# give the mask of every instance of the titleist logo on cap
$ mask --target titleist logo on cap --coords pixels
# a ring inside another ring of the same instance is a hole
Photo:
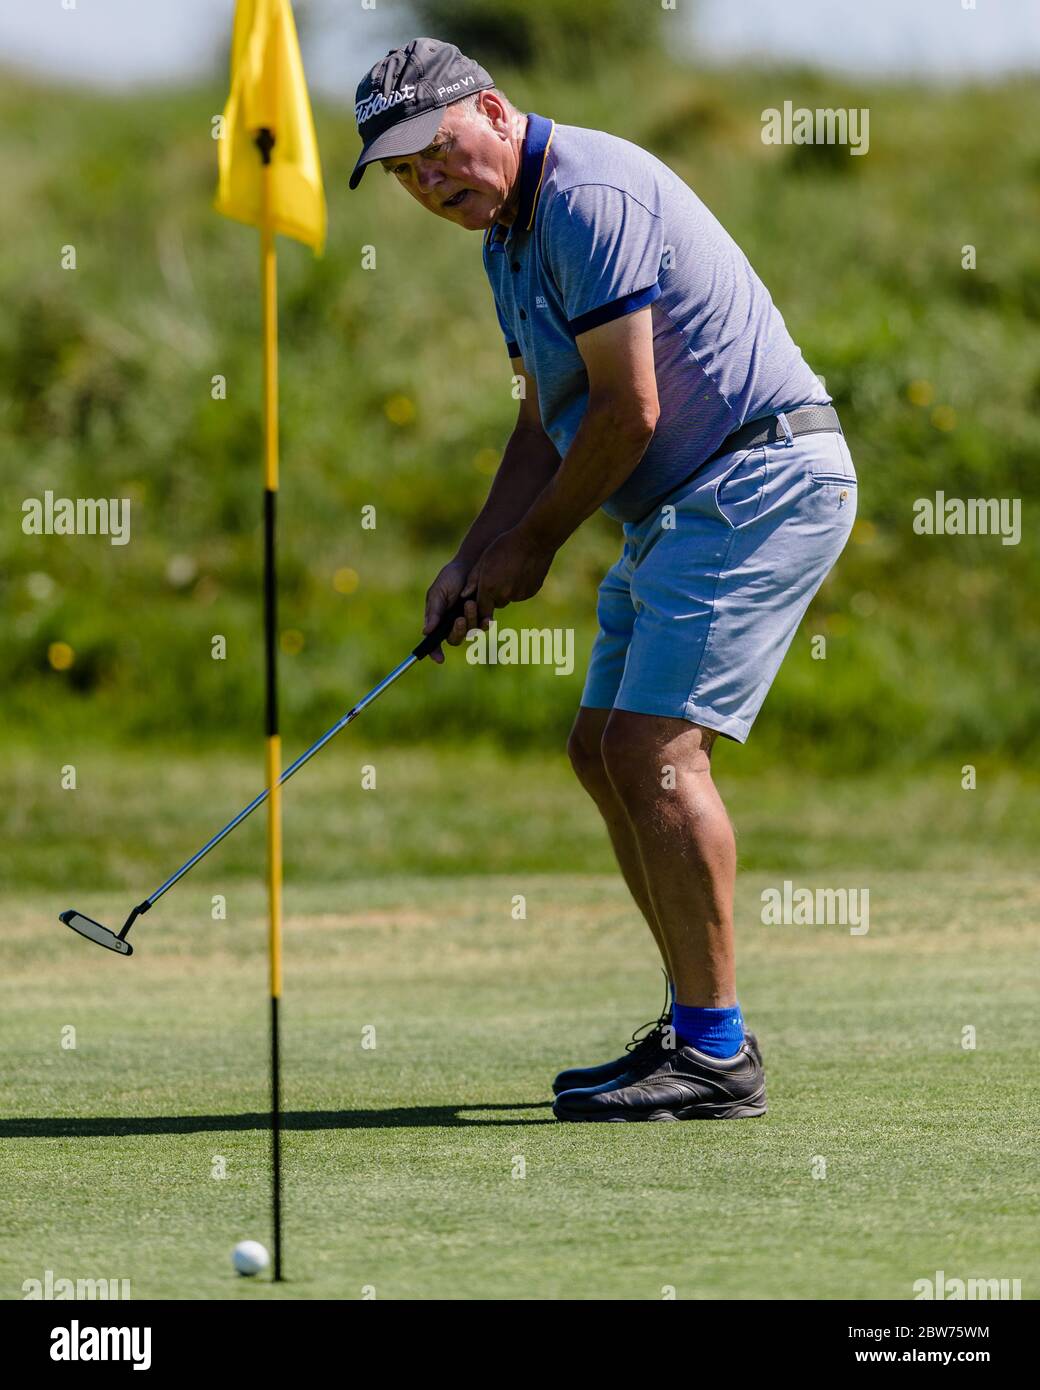
[[[459,52],[457,46],[433,39],[421,37],[390,52],[367,73],[355,91],[355,115],[363,146],[349,180],[350,188],[356,188],[367,165],[381,159],[413,155],[430,145],[436,136],[443,108],[466,95],[495,86],[485,69]]]
[[[360,126],[375,116],[403,101],[410,100],[414,97],[417,89],[414,84],[407,84],[393,91],[387,96],[377,92],[363,102],[356,103],[355,111],[357,124]]]

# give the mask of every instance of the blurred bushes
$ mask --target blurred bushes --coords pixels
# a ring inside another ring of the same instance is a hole
[[[848,83],[790,73],[694,72],[645,54],[613,69],[597,44],[587,83],[508,66],[495,74],[522,108],[616,132],[662,153],[745,247],[808,359],[836,397],[861,478],[859,521],[845,556],[812,605],[741,761],[795,759],[845,767],[926,759],[1035,758],[1040,720],[1040,570],[1035,521],[1040,453],[1040,272],[1035,239],[1040,92],[1025,81],[964,94],[893,87],[851,96],[872,106],[871,151],[848,178],[828,157],[791,171],[789,149],[761,144],[761,111],[786,99],[830,107],[850,99]],[[215,158],[208,117],[223,105],[222,89],[114,99],[38,89],[12,78],[0,86],[0,298],[0,477],[6,523],[0,532],[0,716],[10,734],[30,730],[68,749],[101,736],[255,740],[261,729],[260,542],[260,376],[256,233],[212,213]],[[287,753],[309,741],[415,644],[425,589],[479,506],[515,413],[505,355],[480,260],[480,240],[427,217],[378,173],[349,195],[344,184],[358,145],[349,112],[316,112],[330,203],[330,239],[324,260],[280,242],[282,403],[281,590],[283,721]],[[595,585],[619,549],[618,531],[601,516],[585,524],[562,552],[537,600],[501,615],[507,626],[570,626],[577,632],[574,674],[527,668],[472,669],[458,652],[443,670],[418,672],[364,716],[371,736],[403,742],[487,733],[511,749],[562,743],[577,703],[594,628]],[[1005,548],[997,537],[926,537],[912,533],[912,502],[941,490],[952,496],[1022,498],[1023,543]],[[25,536],[20,506],[50,488],[57,496],[131,498],[131,544],[115,548],[102,536]],[[72,648],[72,663],[56,669],[48,654],[56,642]],[[77,270],[60,269],[60,247],[76,245]],[[827,636],[827,660],[811,660],[810,638]],[[978,270],[961,269],[962,245],[976,246]],[[467,35],[428,20],[427,27],[467,46]],[[211,658],[214,636],[226,638],[226,660]],[[587,22],[620,33],[589,5]],[[375,248],[376,269],[362,269],[364,247]],[[376,529],[361,526],[364,507],[375,507]]]
[[[488,67],[499,62],[523,70],[537,66],[565,73],[588,72],[594,54],[597,67],[604,62],[652,52],[659,47],[665,23],[659,0],[537,0],[497,0],[493,5],[484,0],[412,0],[412,8],[422,33],[456,44],[462,51]]]

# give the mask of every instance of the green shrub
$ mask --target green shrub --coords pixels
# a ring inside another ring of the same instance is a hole
[[[1033,144],[1006,134],[1040,125],[1040,95],[1032,83],[973,90],[969,104],[948,93],[892,87],[877,93],[871,152],[849,178],[812,166],[791,178],[787,151],[761,145],[760,110],[800,91],[798,75],[690,70],[639,57],[565,84],[539,69],[502,74],[515,99],[558,119],[606,127],[662,153],[747,250],[810,363],[834,394],[861,478],[859,522],[843,558],[810,609],[742,760],[803,759],[845,767],[941,758],[959,765],[986,756],[1035,760],[1040,726],[1040,549],[1034,524],[1040,432],[1035,233],[1030,213]],[[87,736],[255,740],[261,727],[259,323],[256,232],[213,214],[214,154],[207,119],[223,103],[222,89],[116,99],[36,88],[12,78],[0,86],[0,161],[8,194],[0,202],[0,465],[7,525],[0,529],[0,722],[70,743]],[[330,205],[330,238],[324,259],[280,241],[282,488],[280,500],[281,628],[294,634],[281,661],[286,750],[303,746],[416,642],[424,590],[479,506],[517,409],[476,239],[429,218],[381,175],[349,195],[343,184],[357,145],[348,113],[316,110]],[[562,745],[580,694],[582,667],[594,634],[595,585],[620,548],[617,528],[595,517],[565,547],[535,603],[508,611],[508,624],[573,626],[578,670],[566,679],[535,668],[501,668],[477,683],[463,656],[411,678],[365,716],[371,736],[402,741],[486,734],[508,747]],[[59,496],[132,498],[131,544],[114,548],[103,537],[24,536],[20,504],[50,488]],[[913,500],[935,494],[1023,499],[1023,542],[914,535]],[[805,104],[839,105],[846,87],[816,76]],[[53,669],[47,649],[61,641],[75,652],[68,670]],[[75,243],[79,268],[61,271],[58,250]],[[960,269],[962,243],[978,247],[978,270]],[[826,661],[810,659],[812,635],[828,637]],[[358,575],[353,593],[335,587],[341,569]],[[377,248],[377,270],[361,269],[363,246]],[[209,655],[216,634],[227,638],[226,661]],[[376,507],[376,530],[361,527],[362,507]],[[226,400],[210,394],[216,374],[226,378]]]
[[[657,0],[526,0],[498,0],[493,5],[484,0],[413,0],[412,7],[422,32],[458,45],[461,50],[486,66],[502,62],[523,70],[537,66],[575,73],[613,59],[655,50],[660,42],[663,12]]]

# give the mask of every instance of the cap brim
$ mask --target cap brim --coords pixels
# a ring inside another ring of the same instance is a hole
[[[396,123],[369,143],[364,146],[349,180],[349,188],[356,189],[368,164],[384,158],[416,154],[430,144],[440,125],[445,107],[441,106],[421,113],[409,119]]]

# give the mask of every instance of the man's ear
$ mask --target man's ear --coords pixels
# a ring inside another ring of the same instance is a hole
[[[478,94],[480,108],[487,117],[496,133],[503,137],[507,137],[510,132],[510,125],[509,114],[500,96],[494,91],[486,89]]]

